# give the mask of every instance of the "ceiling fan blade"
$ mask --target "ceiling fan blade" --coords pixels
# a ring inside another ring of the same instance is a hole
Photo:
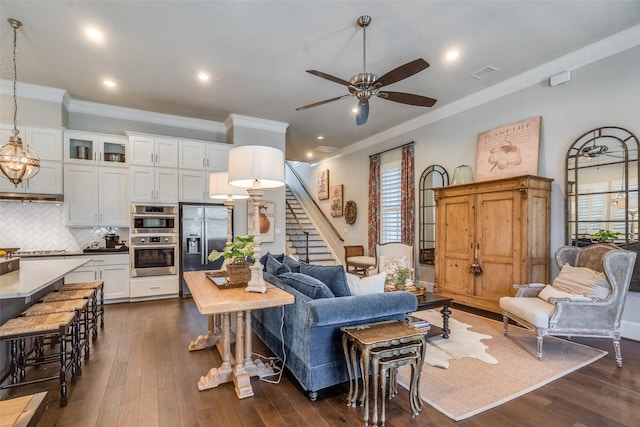
[[[410,62],[400,66],[388,72],[376,80],[373,84],[379,87],[389,85],[409,77],[429,67],[429,64],[425,59],[419,58]]]
[[[347,98],[352,96],[351,94],[348,94],[344,95],[325,100],[314,103],[304,106],[296,108],[296,111],[299,111],[311,108],[331,102],[342,99]]]
[[[351,85],[351,83],[345,80],[325,73],[315,70],[307,70],[305,71],[311,74],[328,80],[342,85],[349,86]]]
[[[364,100],[366,101],[360,101],[358,104],[357,112],[356,117],[356,122],[358,126],[365,124],[366,124],[368,118],[369,110],[369,104],[368,100]]]
[[[419,95],[401,92],[383,91],[378,91],[378,97],[392,101],[405,104],[413,105],[415,106],[432,107],[437,101],[436,99]]]

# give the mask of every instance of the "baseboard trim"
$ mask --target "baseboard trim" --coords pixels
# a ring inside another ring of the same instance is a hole
[[[621,320],[621,334],[623,338],[631,339],[636,341],[640,341],[640,323]]]

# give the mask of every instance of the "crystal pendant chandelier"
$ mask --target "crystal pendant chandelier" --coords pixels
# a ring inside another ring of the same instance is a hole
[[[31,178],[37,174],[40,168],[40,161],[37,155],[29,148],[23,145],[17,126],[17,68],[16,64],[17,38],[17,29],[23,26],[21,22],[11,18],[7,20],[13,28],[13,68],[14,72],[13,89],[14,112],[13,117],[13,121],[14,127],[8,143],[0,147],[0,169],[5,176],[17,187],[20,182]]]

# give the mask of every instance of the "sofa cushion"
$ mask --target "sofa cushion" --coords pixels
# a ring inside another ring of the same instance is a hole
[[[384,292],[384,285],[386,280],[387,274],[385,271],[376,275],[365,277],[361,277],[351,273],[346,273],[347,280],[351,295],[358,295],[378,293]]]
[[[301,263],[293,258],[287,255],[285,255],[282,262],[287,266],[288,266],[292,273],[293,272],[300,272],[300,265]]]
[[[539,292],[538,297],[548,302],[550,298],[568,298],[574,301],[591,301],[591,299],[584,296],[585,295],[572,293],[556,289],[552,285],[547,285]]]
[[[267,253],[262,256],[261,255],[260,262],[264,267],[264,271],[266,271],[266,265],[268,257],[271,256],[277,260],[279,262],[283,262],[284,254],[277,254],[275,255],[268,252]]]
[[[538,328],[548,328],[550,315],[555,308],[555,305],[547,302],[539,298],[501,297],[499,303],[502,310],[512,314]]]
[[[343,265],[329,266],[324,266],[301,263],[300,268],[300,273],[308,275],[317,279],[326,284],[336,297],[349,296],[351,295],[347,282]]]
[[[610,286],[608,281],[605,277],[603,273],[599,273],[591,269],[584,267],[574,267],[566,263],[561,269],[557,277],[553,282],[554,289],[576,294],[581,294],[587,297],[599,299],[603,299],[608,297],[610,293]]]
[[[266,271],[274,276],[278,276],[283,273],[291,272],[290,268],[284,264],[276,260],[273,256],[269,255],[267,259],[266,266]]]
[[[305,274],[289,272],[281,274],[278,278],[285,284],[297,290],[307,296],[313,299],[328,298],[332,298],[335,296],[328,287],[321,281]]]

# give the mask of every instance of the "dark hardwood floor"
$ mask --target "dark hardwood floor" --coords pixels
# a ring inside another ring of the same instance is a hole
[[[238,400],[231,383],[201,393],[197,388],[197,380],[221,360],[216,349],[189,352],[186,347],[197,335],[206,331],[206,318],[200,315],[191,299],[174,299],[139,303],[108,305],[105,311],[105,326],[93,346],[90,360],[83,365],[83,375],[77,383],[70,386],[68,406],[60,408],[57,380],[12,389],[10,397],[48,389],[50,403],[41,421],[40,426],[325,426],[362,426],[363,409],[346,407],[348,385],[344,384],[320,391],[317,402],[311,402],[293,378],[285,374],[280,384],[269,384],[253,378],[254,397]],[[592,364],[510,402],[463,421],[456,423],[426,404],[419,417],[411,418],[406,391],[401,389],[398,395],[387,404],[387,426],[640,426],[640,342],[623,340],[622,346],[624,365],[622,369],[616,367],[610,339],[576,339],[576,341],[607,350],[610,354]],[[269,355],[259,340],[254,338],[254,351]]]

